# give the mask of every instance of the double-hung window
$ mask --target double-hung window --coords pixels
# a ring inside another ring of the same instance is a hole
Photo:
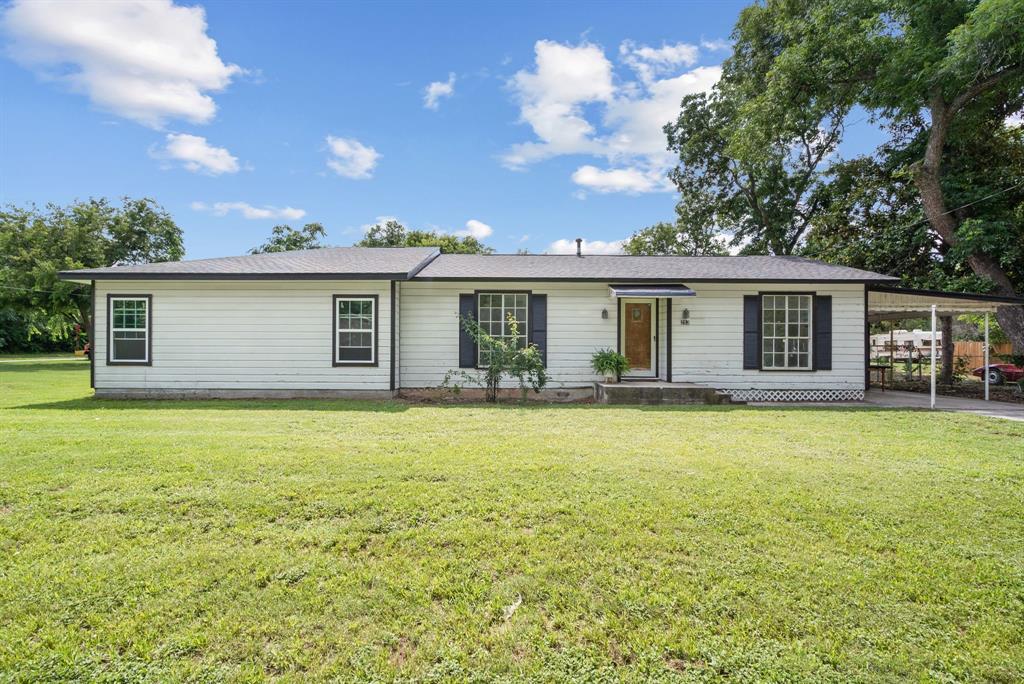
[[[150,306],[151,300],[150,296],[109,295],[108,317],[109,325],[108,364],[150,364]]]
[[[764,294],[762,300],[762,369],[781,370],[787,369],[804,370],[811,370],[811,339],[812,295],[776,294]]]
[[[334,350],[333,365],[377,365],[377,319],[378,299],[376,295],[354,296],[335,295],[334,300]]]
[[[514,340],[518,347],[523,348],[527,347],[528,327],[528,293],[518,292],[479,293],[478,298],[478,307],[479,323],[484,332],[497,339]],[[478,365],[482,367],[488,366],[490,361],[487,350],[480,349],[478,353]],[[510,315],[515,319],[518,332],[514,335],[509,320]]]

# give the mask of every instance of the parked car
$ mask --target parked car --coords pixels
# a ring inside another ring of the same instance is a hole
[[[1024,379],[1024,368],[1012,364],[1005,363],[1001,364],[991,364],[988,366],[989,380],[990,384],[999,385],[1007,381],[1016,382]],[[980,378],[984,378],[985,367],[980,367],[972,370],[972,375]]]

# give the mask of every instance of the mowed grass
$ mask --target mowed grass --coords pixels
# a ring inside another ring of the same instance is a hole
[[[27,363],[0,366],[0,680],[154,680],[652,681],[729,680],[764,681],[1020,681],[1024,676],[1024,424],[970,416],[858,409],[644,408],[585,406],[441,406],[359,402],[119,402],[91,400],[85,364]]]

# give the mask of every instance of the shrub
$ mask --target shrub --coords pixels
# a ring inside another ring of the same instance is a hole
[[[548,378],[539,347],[533,344],[521,346],[517,343],[519,331],[518,322],[511,313],[507,319],[512,338],[494,338],[488,333],[471,317],[460,316],[461,325],[475,341],[488,363],[473,373],[462,370],[451,370],[446,374],[442,386],[457,393],[461,390],[461,382],[484,387],[487,402],[497,402],[499,388],[504,377],[516,378],[524,401],[528,391],[539,392],[546,384]]]

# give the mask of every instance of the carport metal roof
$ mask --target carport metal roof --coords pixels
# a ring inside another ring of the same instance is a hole
[[[998,307],[1010,305],[1024,305],[1024,298],[972,293],[953,293],[940,291],[905,288],[883,285],[869,285],[866,292],[866,317],[870,321],[896,320],[910,318],[931,317],[930,405],[933,410],[936,405],[936,355],[937,341],[936,320],[939,315],[956,315],[968,313],[984,313],[985,356],[984,367],[989,368],[989,313],[995,312]],[[985,387],[985,401],[989,400],[989,373],[985,371],[983,375]],[[867,362],[868,349],[865,341],[865,354]]]
[[[872,322],[927,317],[931,315],[933,305],[938,315],[956,315],[972,313],[994,313],[999,306],[1014,305],[1024,305],[1024,298],[1008,297],[987,294],[969,293],[955,293],[932,290],[905,288],[881,285],[871,285],[868,289],[868,319]]]

